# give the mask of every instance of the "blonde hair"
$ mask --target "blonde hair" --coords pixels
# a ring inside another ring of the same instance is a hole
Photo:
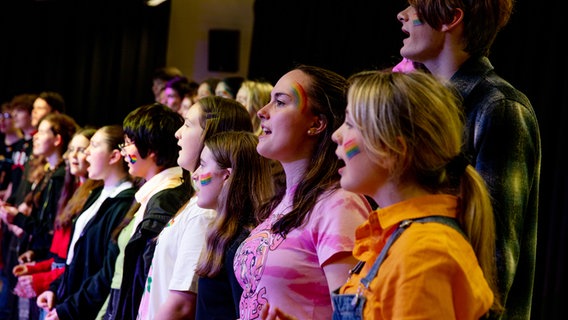
[[[470,241],[482,270],[495,296],[493,310],[499,312],[502,308],[497,288],[495,254],[495,223],[490,196],[483,179],[472,166],[464,162],[453,171],[455,159],[460,159],[463,141],[464,117],[457,95],[430,74],[419,71],[406,74],[386,71],[362,71],[350,77],[349,83],[347,112],[351,123],[361,134],[363,145],[371,160],[386,157],[395,158],[390,173],[395,182],[402,183],[414,181],[429,192],[459,195],[461,199],[461,207],[458,211],[457,220]]]
[[[263,81],[258,81],[246,80],[241,84],[241,89],[246,90],[247,94],[246,100],[244,104],[251,117],[253,128],[254,133],[258,135],[260,134],[262,130],[260,126],[260,119],[257,115],[257,112],[264,106],[270,102],[271,94],[273,87],[271,83]]]

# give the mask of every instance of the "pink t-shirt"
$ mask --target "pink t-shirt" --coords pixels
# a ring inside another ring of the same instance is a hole
[[[275,213],[252,231],[250,236],[241,244],[234,258],[234,268],[237,279],[244,289],[240,302],[240,320],[257,319],[262,308],[267,302],[300,319],[331,319],[332,311],[330,292],[322,266],[330,257],[339,252],[352,251],[354,245],[355,229],[366,220],[371,209],[365,197],[340,189],[321,196],[306,224],[300,228],[292,230],[285,239],[270,232],[270,228],[280,215]]]

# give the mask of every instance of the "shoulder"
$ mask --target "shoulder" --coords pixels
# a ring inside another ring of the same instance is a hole
[[[512,110],[511,106],[515,107],[519,107],[534,115],[532,106],[528,97],[509,82],[496,73],[488,58],[484,57],[473,58],[466,62],[452,78],[452,82],[463,98],[466,110],[477,109],[481,107],[486,111],[506,112]]]
[[[152,196],[148,202],[146,210],[162,209],[168,211],[177,211],[184,204],[190,199],[191,191],[190,187],[187,184],[183,183],[176,187],[164,189],[158,192]]]
[[[359,211],[367,215],[372,209],[366,198],[362,195],[348,191],[342,188],[325,191],[319,198],[316,206],[316,210],[327,212],[334,211],[344,211],[355,212]]]

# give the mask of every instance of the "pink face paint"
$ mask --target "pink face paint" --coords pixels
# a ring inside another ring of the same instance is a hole
[[[346,155],[349,160],[361,152],[359,148],[359,147],[354,140],[350,140],[345,143],[344,147],[346,154]]]
[[[423,24],[423,23],[419,17],[415,13],[411,15],[411,19],[414,26],[418,26]]]
[[[137,157],[135,156],[137,155],[131,154],[127,156],[129,157],[129,161],[132,165],[133,164],[137,162]]]
[[[202,186],[205,186],[211,183],[212,179],[212,174],[210,173],[206,173],[199,176],[200,185]]]
[[[300,84],[296,83],[292,83],[292,92],[295,97],[298,104],[298,107],[301,112],[305,112],[304,111],[307,107],[307,96],[303,88]]]

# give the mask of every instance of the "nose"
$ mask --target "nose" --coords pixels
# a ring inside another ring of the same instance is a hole
[[[342,139],[340,131],[341,127],[340,127],[333,133],[331,138],[333,142],[339,145],[341,144],[341,141]]]
[[[405,10],[400,11],[397,15],[397,20],[401,22],[404,22],[408,20],[408,16],[407,16],[406,12],[408,8],[403,9]]]
[[[257,115],[262,121],[262,119],[266,119],[268,118],[266,109],[268,105],[269,104],[267,104],[257,111]]]

